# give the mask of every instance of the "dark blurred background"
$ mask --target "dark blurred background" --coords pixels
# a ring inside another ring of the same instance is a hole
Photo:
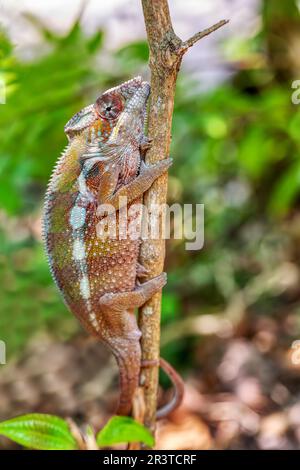
[[[186,251],[184,240],[168,240],[166,264],[169,280],[163,295],[162,322],[162,355],[178,369],[186,381],[186,396],[183,406],[166,422],[160,424],[157,447],[168,449],[300,449],[300,356],[296,349],[300,331],[300,107],[292,103],[293,81],[300,78],[300,2],[295,0],[218,0],[202,2],[169,1],[176,32],[184,38],[224,17],[232,20],[230,24],[194,47],[186,59],[178,81],[172,137],[172,154],[174,161],[169,180],[169,203],[205,203],[205,245],[201,251]],[[0,78],[6,89],[6,103],[0,105],[0,337],[7,344],[7,365],[0,365],[0,420],[30,412],[46,412],[72,417],[79,423],[91,423],[97,430],[114,411],[118,395],[117,372],[113,359],[103,347],[88,337],[65,307],[51,279],[41,242],[40,221],[43,197],[52,167],[66,144],[63,128],[69,118],[107,88],[139,74],[149,78],[143,18],[139,1],[115,0],[105,7],[100,2],[39,2],[29,1],[0,2]],[[162,400],[168,396],[168,382],[162,376]],[[5,439],[0,446],[12,446]]]

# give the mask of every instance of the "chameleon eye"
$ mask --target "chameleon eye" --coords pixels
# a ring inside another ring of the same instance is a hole
[[[123,103],[120,97],[114,94],[106,94],[108,95],[103,95],[97,99],[95,105],[95,109],[100,117],[109,120],[114,120],[119,116],[123,109]]]

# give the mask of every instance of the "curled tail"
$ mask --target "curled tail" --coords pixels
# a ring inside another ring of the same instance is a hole
[[[155,364],[156,361],[149,361],[145,363],[141,363],[141,348],[139,340],[138,339],[120,343],[122,344],[117,349],[115,343],[112,351],[117,361],[119,369],[120,385],[120,392],[119,403],[117,411],[117,415],[129,415],[131,411],[133,398],[135,391],[139,385],[139,380],[141,365],[144,367],[148,367]],[[169,403],[168,403],[158,410],[156,416],[158,420],[166,417],[178,407],[179,407],[182,401],[184,393],[184,383],[182,379],[172,366],[168,362],[161,358],[160,357],[159,363],[161,368],[163,369],[170,379],[174,387],[174,394]]]
[[[168,403],[157,410],[156,415],[156,419],[161,419],[165,418],[177,408],[181,405],[184,395],[184,383],[182,378],[172,366],[167,361],[162,358],[158,360],[150,360],[142,361],[142,367],[150,367],[159,365],[169,378],[173,384],[174,392],[172,399]]]
[[[167,416],[177,408],[179,407],[182,402],[184,395],[184,383],[181,377],[171,365],[167,361],[160,357],[160,366],[168,376],[172,382],[174,387],[174,394],[172,400],[164,406],[158,410],[156,415],[157,419],[161,419]]]

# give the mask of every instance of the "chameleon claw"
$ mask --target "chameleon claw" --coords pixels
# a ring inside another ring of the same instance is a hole
[[[154,139],[149,138],[145,136],[145,137],[141,144],[140,145],[140,152],[143,157],[144,157],[147,152],[151,147],[153,140]]]
[[[138,278],[144,278],[148,276],[149,272],[149,270],[142,265],[143,264],[137,263],[137,269],[136,274]]]
[[[148,173],[153,176],[157,177],[161,176],[164,172],[168,170],[168,169],[173,163],[173,159],[171,158],[167,158],[162,160],[161,160],[154,164],[147,164],[142,160],[141,159],[140,171],[140,175],[143,175]]]

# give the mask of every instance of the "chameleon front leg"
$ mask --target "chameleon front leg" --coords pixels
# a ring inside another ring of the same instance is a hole
[[[102,183],[98,195],[98,204],[110,204],[116,210],[132,202],[148,190],[155,180],[165,172],[166,172],[171,165],[173,160],[169,158],[158,162],[158,163],[151,165],[147,165],[142,161],[139,175],[129,183],[121,187],[116,191],[114,191],[117,184],[117,170],[114,173],[108,172],[102,177]]]
[[[101,334],[101,338],[109,347],[115,356],[119,367],[120,375],[120,400],[117,414],[126,415],[130,413],[132,405],[132,398],[135,390],[138,386],[139,376],[141,364],[140,331],[137,325],[134,309],[140,307],[166,284],[166,273],[162,274],[136,287],[135,290],[129,292],[111,293],[104,294],[99,301],[100,308]]]

